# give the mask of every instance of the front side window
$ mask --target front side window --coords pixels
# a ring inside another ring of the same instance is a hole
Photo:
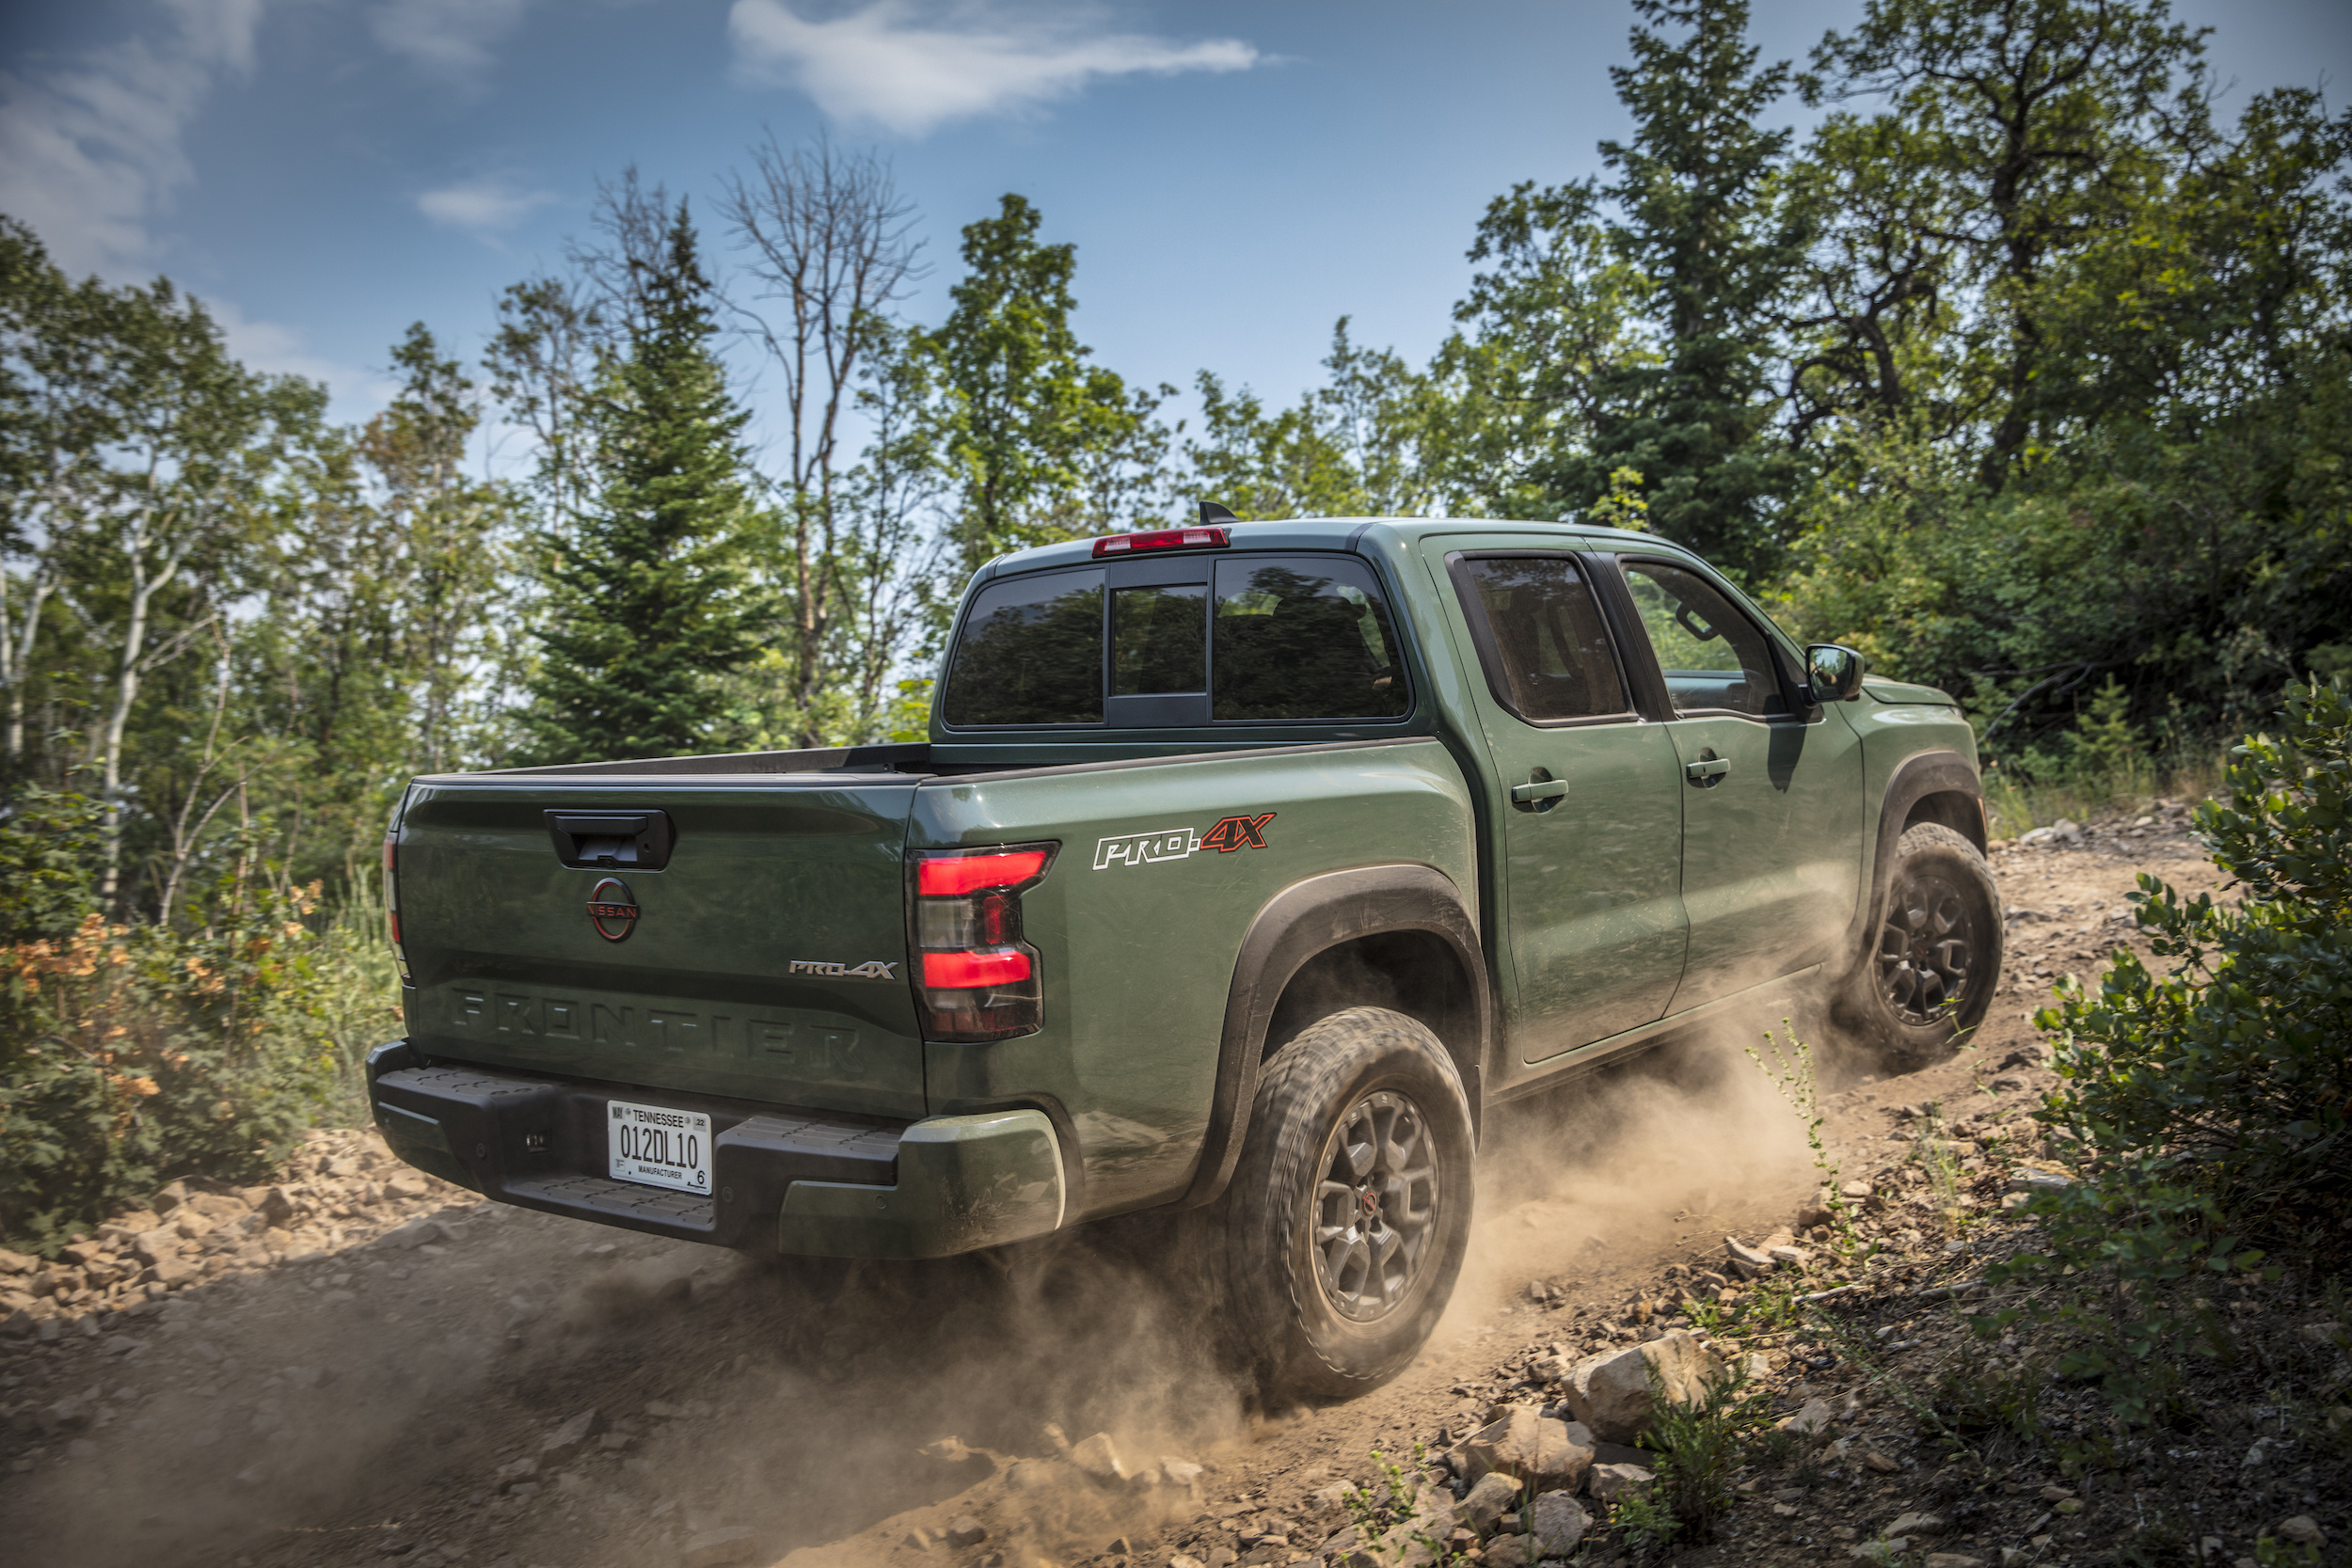
[[[957,726],[1102,723],[1104,717],[1103,571],[1084,569],[998,580],[983,587],[970,609],[946,682],[942,713],[946,723]]]
[[[1213,718],[1219,721],[1398,719],[1410,711],[1411,696],[1394,628],[1382,595],[1368,567],[1354,560],[1309,557],[1243,557],[1218,561],[1215,579]]]
[[[1624,576],[1663,676],[1675,712],[1728,711],[1760,718],[1789,713],[1766,634],[1720,591],[1695,573],[1657,561],[1623,560]]]
[[[1454,562],[1457,580],[1470,591],[1486,634],[1481,650],[1495,693],[1520,717],[1538,723],[1618,716],[1629,711],[1626,689],[1594,593],[1574,560],[1561,555],[1520,557],[1466,557]]]

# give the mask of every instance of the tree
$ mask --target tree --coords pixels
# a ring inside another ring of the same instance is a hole
[[[1619,179],[1606,192],[1622,214],[1613,235],[1622,256],[1647,282],[1646,312],[1658,341],[1656,359],[1625,358],[1598,367],[1597,415],[1590,455],[1569,467],[1563,487],[1589,503],[1609,492],[1609,474],[1627,467],[1642,472],[1648,520],[1655,530],[1751,577],[1771,570],[1788,531],[1784,512],[1800,478],[1794,456],[1771,427],[1779,410],[1771,388],[1776,362],[1772,316],[1800,250],[1802,230],[1777,199],[1775,175],[1791,133],[1759,129],[1756,120],[1790,87],[1785,65],[1757,70],[1758,50],[1746,42],[1747,0],[1634,0],[1647,24],[1632,34],[1635,64],[1610,72],[1636,125],[1632,142],[1601,144]],[[1668,25],[1689,29],[1677,40],[1664,35]]]
[[[755,511],[744,481],[743,412],[735,404],[711,342],[717,331],[712,290],[702,268],[686,202],[679,201],[657,257],[629,259],[641,309],[621,353],[605,355],[592,412],[597,482],[594,503],[574,528],[544,537],[548,594],[531,724],[538,755],[570,762],[686,752],[711,743],[725,726],[727,702],[719,679],[752,658],[763,608],[750,591],[747,559]]]
[[[739,306],[783,380],[784,470],[771,485],[780,503],[783,547],[774,553],[777,597],[788,620],[783,650],[784,722],[790,745],[818,746],[840,724],[843,687],[857,692],[850,709],[870,716],[873,666],[895,662],[904,641],[895,617],[877,612],[902,566],[899,512],[856,505],[843,494],[845,425],[863,386],[894,379],[895,369],[878,366],[900,346],[886,312],[916,274],[919,245],[909,237],[912,209],[897,193],[887,166],[872,154],[843,154],[826,141],[787,153],[771,136],[752,150],[752,173],[729,176],[723,210],[751,259],[746,298]]]
[[[945,325],[917,338],[917,347],[933,361],[939,440],[960,491],[959,532],[967,569],[1005,549],[1124,522],[1157,512],[1150,483],[1125,483],[1134,468],[1154,465],[1158,453],[1149,433],[1158,396],[1130,392],[1117,373],[1090,363],[1072,326],[1074,245],[1040,244],[1041,214],[1024,197],[1008,193],[997,215],[965,227],[961,248],[966,275],[951,289],[952,309]]]

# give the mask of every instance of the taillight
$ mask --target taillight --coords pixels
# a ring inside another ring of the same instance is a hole
[[[1224,527],[1206,526],[1127,533],[1097,538],[1090,552],[1095,559],[1157,551],[1230,547],[1230,534]]]
[[[410,981],[410,971],[405,953],[397,890],[396,852],[397,848],[397,826],[386,834],[383,844],[383,890],[389,940],[403,984]]]
[[[925,1037],[945,1042],[990,1041],[1036,1032],[1041,1025],[1041,996],[1037,951],[1023,941],[1021,895],[1044,878],[1058,846],[1040,844],[915,854],[913,863],[913,904],[916,993],[925,1015]]]

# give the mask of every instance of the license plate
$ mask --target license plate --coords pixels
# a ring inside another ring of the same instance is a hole
[[[609,1101],[608,1142],[611,1179],[706,1195],[711,1191],[711,1133],[708,1115],[653,1105]]]

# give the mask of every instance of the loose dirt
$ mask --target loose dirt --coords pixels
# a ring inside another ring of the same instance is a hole
[[[1761,1241],[1815,1204],[1822,1185],[1798,1115],[1742,1051],[1779,1021],[1773,1011],[1500,1113],[1486,1137],[1473,1260],[1428,1352],[1394,1383],[1349,1404],[1255,1412],[1214,1369],[1199,1293],[1155,1252],[1148,1225],[918,1268],[771,1263],[486,1204],[399,1172],[369,1134],[322,1134],[296,1159],[274,1204],[266,1189],[214,1196],[233,1230],[175,1288],[148,1288],[102,1262],[33,1296],[34,1274],[0,1277],[17,1312],[0,1344],[0,1540],[40,1544],[44,1563],[317,1565],[383,1560],[528,1568],[685,1563],[1041,1563],[1309,1560],[1346,1520],[1333,1486],[1374,1478],[1373,1455],[1457,1440],[1504,1398],[1549,1399],[1525,1380],[1535,1358],[1630,1343],[1673,1320],[1685,1297],[1732,1289],[1724,1240]],[[2217,881],[2174,810],[1993,857],[2010,911],[2007,974],[1994,1011],[1968,1051],[1900,1075],[1822,1047],[1825,1159],[1875,1190],[1864,1225],[1898,1259],[1859,1280],[1960,1278],[1979,1264],[1942,1216],[1951,1203],[1992,1213],[2002,1200],[1990,1160],[2051,1080],[2030,1018],[2060,974],[2090,974],[2131,930],[2124,896],[2142,869],[2195,893]],[[1748,1537],[1846,1558],[1828,1523],[1775,1513]],[[1916,1137],[1933,1128],[1961,1173],[1948,1193],[1915,1181]],[[1794,1353],[1767,1351],[1784,1402],[1834,1389]],[[1926,1461],[1902,1448],[1862,1497],[1874,1507]],[[105,1242],[127,1259],[143,1217]],[[1820,1289],[1840,1279],[1817,1249]]]

